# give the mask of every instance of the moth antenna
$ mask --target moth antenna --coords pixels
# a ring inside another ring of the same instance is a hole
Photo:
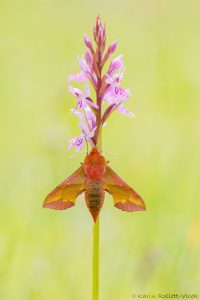
[[[115,156],[119,155],[119,153],[107,151],[102,151],[104,152]]]
[[[70,156],[67,157],[70,159],[71,159],[81,154],[82,152],[81,150],[80,152]]]

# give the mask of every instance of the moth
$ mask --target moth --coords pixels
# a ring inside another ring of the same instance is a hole
[[[114,206],[117,208],[128,212],[145,210],[145,204],[141,197],[122,179],[111,169],[103,155],[99,151],[97,148],[93,148],[89,154],[85,157],[84,161],[78,169],[70,176],[60,184],[45,198],[43,207],[58,210],[65,210],[75,205],[76,198],[81,194],[84,193],[86,203],[95,223],[103,205],[105,196],[105,191],[112,195],[114,202]]]

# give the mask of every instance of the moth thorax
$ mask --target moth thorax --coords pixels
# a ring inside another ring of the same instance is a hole
[[[105,158],[98,152],[92,151],[91,152],[88,156],[87,155],[84,161],[84,167],[86,175],[89,179],[96,180],[101,180],[105,172],[106,162]]]

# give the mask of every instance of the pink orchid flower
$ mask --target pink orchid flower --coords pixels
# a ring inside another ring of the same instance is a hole
[[[90,81],[93,86],[94,87],[95,87],[97,83],[97,79],[95,73],[94,75],[93,63],[90,61],[88,64],[88,56],[86,57],[87,61],[84,59],[80,57],[77,58],[81,69],[81,71],[84,75],[86,79],[87,78]]]
[[[76,152],[78,152],[82,149],[84,145],[84,141],[85,139],[83,134],[79,135],[81,136],[75,137],[69,140],[69,144],[70,143],[68,147],[69,151],[72,147],[74,147]]]
[[[74,88],[71,86],[69,86],[69,92],[78,100],[77,104],[75,108],[75,110],[78,109],[83,109],[88,105],[89,105],[97,109],[98,107],[91,99],[89,96],[90,96],[90,89],[88,85],[86,83],[85,86],[85,93],[84,93],[79,89],[78,88]]]
[[[70,140],[69,143],[70,143],[69,148],[70,149],[73,147],[75,147],[75,152],[79,151],[83,148],[85,140],[86,141],[90,143],[91,147],[94,147],[94,143],[92,139],[93,135],[94,136],[96,128],[96,119],[95,115],[89,107],[90,106],[86,107],[85,112],[73,111],[72,109],[72,113],[78,116],[79,120],[79,126],[81,130],[81,135]]]
[[[119,103],[119,102],[127,100],[130,94],[130,93],[129,89],[124,89],[121,87],[120,86],[120,80],[122,79],[123,75],[123,73],[119,73],[117,74],[116,74],[112,77],[107,74],[106,83],[109,85],[105,92],[104,96],[104,100],[109,102],[110,104],[115,103]]]
[[[107,78],[106,79],[106,83],[109,85],[105,92],[103,99],[106,101],[111,105],[116,104],[116,106],[113,106],[112,111],[116,110],[120,113],[129,116],[129,117],[134,116],[134,114],[124,107],[124,102],[127,101],[130,95],[130,90],[128,89],[124,89],[121,87],[120,86],[120,81],[122,80],[124,73],[124,69],[122,72],[115,74],[112,76],[106,74]]]

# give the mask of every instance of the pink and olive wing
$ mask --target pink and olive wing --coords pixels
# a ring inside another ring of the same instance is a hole
[[[145,204],[141,197],[122,179],[108,166],[106,166],[106,169],[104,177],[104,190],[111,194],[113,196],[114,202],[115,207],[116,207],[122,210],[130,212],[133,211],[138,211],[145,210]]]
[[[43,207],[58,210],[63,210],[71,207],[75,205],[75,201],[78,196],[79,195],[83,192],[85,191],[85,176],[84,167],[82,166],[78,169],[69,177],[54,189],[45,199],[43,205]]]

